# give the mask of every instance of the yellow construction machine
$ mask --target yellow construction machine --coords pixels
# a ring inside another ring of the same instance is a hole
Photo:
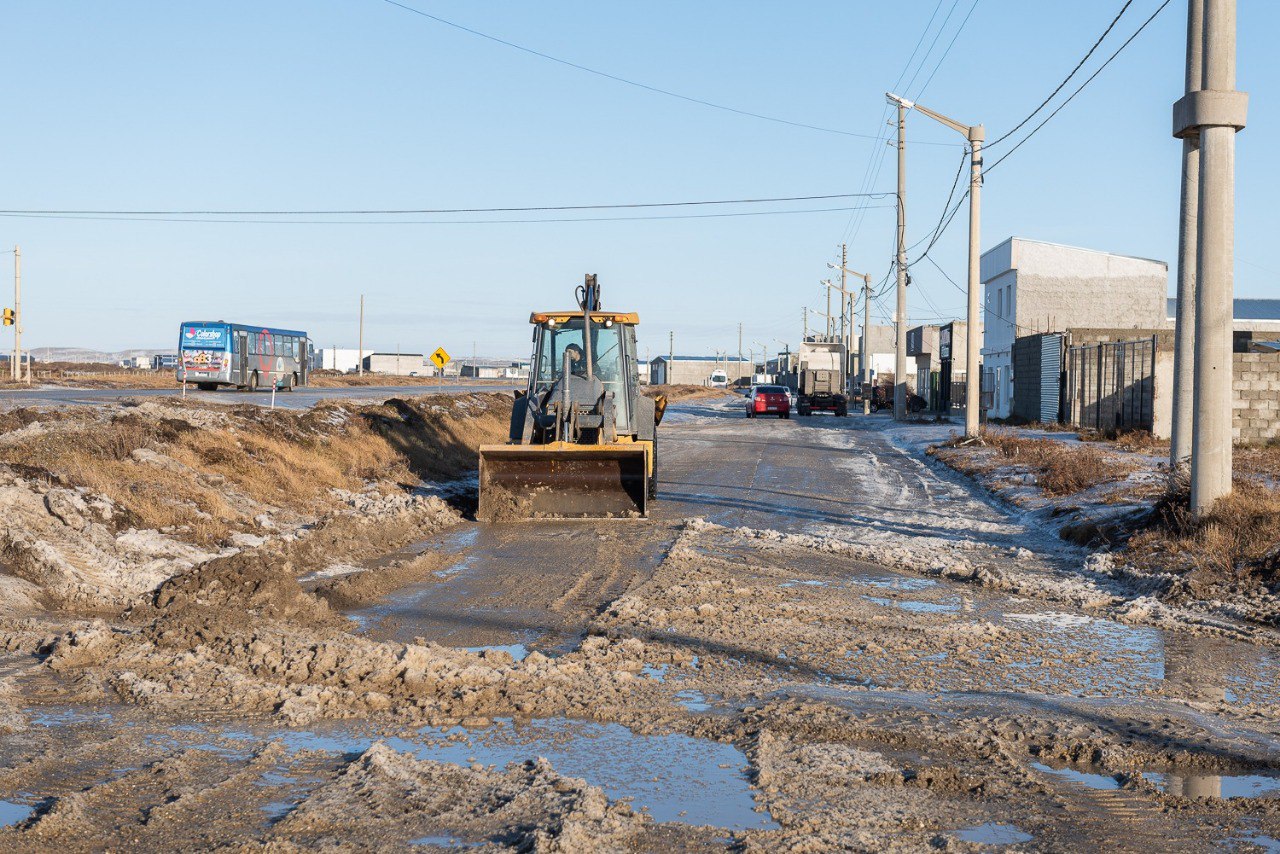
[[[665,398],[652,399],[639,395],[636,348],[637,313],[602,311],[596,275],[590,273],[577,291],[578,310],[532,313],[533,349],[527,390],[517,392],[508,444],[479,447],[479,518],[488,521],[537,518],[622,518],[647,516],[649,500],[656,498],[657,428],[666,406]]]

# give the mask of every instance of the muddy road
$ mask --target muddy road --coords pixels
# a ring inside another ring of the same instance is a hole
[[[1105,560],[1059,540],[1040,517],[1010,511],[922,452],[949,427],[891,424],[885,417],[745,420],[739,399],[688,401],[671,409],[661,435],[661,496],[651,520],[477,524],[466,517],[468,482],[438,487],[416,538],[379,537],[378,522],[323,548],[221,557],[176,576],[120,614],[12,616],[3,626],[8,651],[0,662],[0,847],[13,850],[318,846],[339,850],[475,847],[485,850],[1101,850],[1280,851],[1280,641],[1274,630],[1203,608],[1172,608],[1106,571]]]

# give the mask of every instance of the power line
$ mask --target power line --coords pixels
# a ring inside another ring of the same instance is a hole
[[[983,175],[993,170],[1029,140],[1050,121],[1078,95],[1122,52],[1126,49],[1169,4],[1172,0],[1165,0],[1124,43],[1088,78],[1060,105],[1038,125],[992,165],[983,169]]]
[[[966,15],[953,35],[946,48],[923,85],[917,93],[914,100],[918,100],[928,88],[932,80],[951,51],[959,36],[964,29],[978,4],[979,0],[974,0]]]
[[[850,206],[839,207],[783,210],[726,212],[705,214],[682,214],[620,217],[595,217],[453,220],[313,220],[179,217],[168,217],[102,214],[93,215],[49,213],[20,213],[0,212],[0,218],[14,218],[138,222],[299,225],[477,225],[555,223],[610,222],[719,218],[845,212],[856,209]],[[890,210],[894,205],[872,206]]]
[[[1029,114],[1013,128],[992,142],[985,145],[986,150],[999,144],[1022,128],[1050,102],[1080,70],[1114,28],[1134,0],[1127,0],[1107,27],[1084,56],[1061,83]]]
[[[894,191],[880,192],[721,200],[704,200],[654,203],[626,203],[514,207],[411,209],[291,210],[115,210],[27,209],[0,210],[1,215],[114,215],[137,216],[317,216],[340,215],[413,215],[448,214],[546,212],[677,207],[715,205],[732,205],[800,201],[820,201],[851,198],[882,198],[896,196]]]
[[[393,0],[383,0],[388,4],[411,13],[480,38],[583,72],[650,92],[738,115],[804,129],[845,136],[872,139],[878,138],[870,135],[796,121],[733,107],[640,82],[561,58],[466,26]],[[950,143],[921,143],[945,145]]]

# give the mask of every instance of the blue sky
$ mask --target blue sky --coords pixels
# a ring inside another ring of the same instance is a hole
[[[583,73],[458,31],[378,0],[181,3],[83,1],[8,4],[0,73],[8,83],[0,154],[6,210],[274,210],[493,207],[750,198],[858,192],[882,147],[876,140],[809,130],[714,110]],[[564,306],[585,271],[599,273],[607,306],[641,311],[641,352],[665,353],[670,330],[683,354],[737,349],[737,323],[744,323],[744,346],[799,341],[801,306],[822,303],[819,281],[847,238],[850,266],[882,277],[891,262],[894,212],[882,199],[857,220],[848,212],[634,221],[483,224],[325,224],[150,222],[0,217],[0,244],[22,244],[27,344],[116,348],[172,346],[180,320],[221,318],[309,329],[319,346],[355,346],[357,294],[367,294],[366,342],[376,348],[520,356],[527,352],[529,310]],[[402,0],[405,4],[582,65],[736,108],[861,134],[881,132],[885,93],[907,69],[899,87],[941,113],[986,125],[990,139],[1014,125],[1060,81],[1112,19],[1122,0],[980,0],[949,53],[943,54],[974,0],[776,3],[719,0],[631,3]],[[989,249],[1011,234],[1175,261],[1180,146],[1170,135],[1170,105],[1181,94],[1186,0],[1177,0],[1083,93],[986,180],[982,246]],[[1280,181],[1275,168],[1278,4],[1240,3],[1239,87],[1251,93],[1250,126],[1238,137],[1237,296],[1272,296],[1280,267],[1272,252]],[[959,145],[914,144],[908,148],[908,238],[914,243],[936,224],[962,152]],[[926,262],[913,269],[912,318],[962,314],[963,295]],[[966,276],[963,213],[931,255],[958,283]],[[1136,0],[1086,71],[1106,57],[1159,5],[1160,0]],[[907,136],[921,143],[959,143],[954,133],[913,114]],[[893,154],[888,149],[871,190],[893,190]],[[755,207],[764,210],[850,206],[837,201]],[[924,32],[915,64],[906,62]]]

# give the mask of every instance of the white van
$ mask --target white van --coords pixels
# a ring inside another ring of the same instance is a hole
[[[727,388],[729,383],[727,372],[721,369],[714,369],[709,378],[708,384],[710,387],[723,388]]]

